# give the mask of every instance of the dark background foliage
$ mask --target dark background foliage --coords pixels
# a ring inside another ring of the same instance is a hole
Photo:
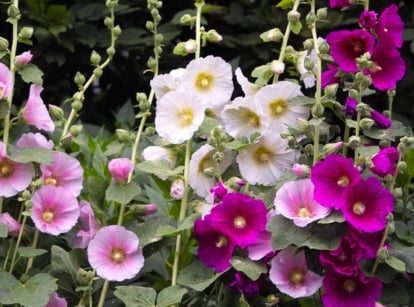
[[[25,0],[20,3],[22,17],[19,24],[34,27],[33,46],[19,44],[19,52],[31,49],[34,55],[33,62],[44,71],[44,91],[42,95],[46,103],[60,105],[76,91],[73,78],[78,70],[89,77],[92,69],[89,59],[92,48],[105,57],[105,50],[109,44],[109,34],[102,22],[107,12],[103,0],[88,1],[78,0]],[[127,101],[135,102],[136,92],[148,92],[151,73],[145,73],[147,60],[152,54],[152,36],[145,28],[145,22],[151,18],[144,0],[120,1],[117,8],[116,21],[123,30],[117,45],[117,53],[112,62],[99,81],[88,91],[81,117],[84,122],[106,127],[111,130],[117,127],[113,114]],[[204,18],[206,29],[216,29],[225,39],[219,44],[208,44],[202,51],[202,55],[212,54],[223,57],[235,67],[240,66],[247,76],[253,68],[277,58],[279,44],[262,43],[258,34],[277,26],[284,32],[287,12],[275,7],[279,1],[271,0],[242,0],[228,1],[208,1]],[[400,8],[400,13],[405,23],[404,45],[401,51],[408,66],[405,79],[399,82],[395,105],[395,111],[409,121],[414,121],[414,65],[413,61],[414,47],[414,6],[411,0],[401,1],[377,0],[371,2],[371,8],[379,12],[392,3],[396,3]],[[162,20],[159,31],[165,35],[164,51],[161,58],[160,73],[185,65],[193,57],[180,57],[172,54],[172,49],[177,42],[184,41],[194,36],[193,32],[187,27],[180,26],[178,20],[185,10],[193,10],[193,0],[166,0],[161,10]],[[324,36],[331,30],[357,27],[357,18],[361,7],[347,11],[329,10],[328,18],[330,22],[322,25],[319,29],[320,36]],[[380,109],[385,103],[386,95],[380,93],[370,97],[370,103]],[[300,35],[292,35],[289,43],[300,51],[306,30]],[[17,89],[16,102],[23,102],[28,93],[27,85]],[[11,26],[4,21],[1,26],[0,35],[10,39]],[[6,19],[7,5],[0,5],[2,21]],[[316,1],[320,7],[328,7],[328,1]]]

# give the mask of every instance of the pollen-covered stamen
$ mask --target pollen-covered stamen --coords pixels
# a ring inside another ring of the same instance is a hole
[[[211,73],[205,72],[200,72],[197,76],[195,81],[195,85],[198,90],[204,91],[209,89],[212,85],[214,78],[214,77]]]
[[[117,248],[113,248],[110,254],[110,257],[113,262],[117,264],[122,263],[124,261],[125,257],[125,253],[123,249]]]
[[[353,212],[357,215],[361,215],[365,212],[366,208],[366,206],[361,202],[356,202],[353,206],[352,208]]]
[[[194,114],[192,109],[190,108],[184,108],[177,112],[176,116],[180,125],[183,127],[185,127],[190,126],[193,122],[194,118]]]
[[[8,177],[12,175],[13,171],[13,167],[8,161],[4,160],[5,161],[0,162],[0,177]]]
[[[273,101],[269,104],[270,114],[273,117],[278,117],[282,115],[287,111],[288,107],[288,106],[285,99],[281,98],[278,99]]]
[[[349,185],[349,178],[346,176],[341,176],[337,182],[337,184],[341,187],[345,187]]]
[[[42,214],[42,220],[47,223],[51,223],[54,219],[54,213],[50,210],[49,209],[45,210]]]
[[[361,52],[362,50],[362,43],[359,41],[355,42],[353,42],[352,45],[353,51],[357,54]]]
[[[372,63],[372,64],[370,68],[369,67],[370,72],[374,73],[377,72],[381,71],[382,69],[382,67],[377,64],[379,63],[373,62]]]
[[[44,181],[44,184],[47,185],[55,185],[53,186],[57,185],[57,181],[54,177],[50,176],[51,177],[47,177]]]
[[[305,280],[305,276],[303,272],[299,270],[293,270],[289,275],[289,279],[293,285],[294,284],[296,286],[302,285],[303,284]]]
[[[241,229],[245,227],[246,225],[246,220],[245,218],[241,216],[237,216],[234,220],[234,226],[239,229]]]
[[[272,158],[275,154],[273,150],[264,146],[260,146],[262,147],[257,148],[255,152],[253,153],[253,157],[256,162],[260,164],[266,164],[270,162]]]
[[[217,248],[226,247],[228,245],[228,241],[226,237],[224,236],[219,236],[219,237],[216,242],[216,246]]]
[[[351,293],[353,293],[356,289],[356,285],[355,281],[348,279],[346,280],[345,280],[343,284],[343,288],[346,292]]]
[[[301,218],[309,218],[311,215],[311,213],[308,208],[304,207],[301,208],[300,207],[297,213],[297,216]]]

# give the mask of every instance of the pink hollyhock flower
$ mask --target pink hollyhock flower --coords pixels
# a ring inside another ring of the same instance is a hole
[[[378,22],[375,28],[375,31],[380,41],[384,41],[391,42],[394,46],[398,48],[402,46],[403,42],[402,33],[403,35],[404,24],[401,18],[398,13],[398,8],[396,4],[391,4],[381,13],[379,17]]]
[[[113,180],[117,183],[124,183],[127,181],[128,177],[132,172],[134,168],[134,166],[132,162],[129,158],[116,158],[109,161],[108,166],[109,172],[111,173]]]
[[[392,147],[381,148],[378,153],[374,155],[371,159],[373,165],[370,168],[371,171],[377,175],[383,177],[388,174],[395,175],[396,171],[396,164],[399,158],[399,153],[396,147]]]
[[[80,211],[79,221],[77,229],[78,229],[74,237],[72,237],[69,243],[72,248],[86,248],[100,227],[98,222],[95,217],[93,210],[89,202],[81,200],[79,203]]]
[[[23,109],[22,116],[26,123],[32,125],[41,130],[49,132],[53,132],[55,128],[54,122],[52,120],[40,95],[43,90],[42,86],[34,84],[30,85],[30,93],[26,105]]]
[[[367,278],[361,271],[359,274],[351,276],[343,275],[338,273],[334,270],[328,270],[323,280],[324,293],[322,295],[322,301],[324,306],[329,307],[361,307],[374,306],[377,299],[381,296],[382,290],[382,284],[379,278]]]
[[[255,243],[261,232],[265,231],[267,219],[267,210],[264,201],[252,198],[248,195],[234,192],[223,196],[222,202],[213,207],[209,216],[211,222],[214,227],[228,237],[237,245],[243,248]]]
[[[336,83],[338,83],[341,81],[339,77],[336,76],[336,75],[338,71],[338,67],[334,65],[330,64],[327,64],[327,70],[323,71],[321,77],[322,77],[321,84],[321,85],[324,90],[326,86]]]
[[[5,212],[0,214],[0,224],[6,225],[8,228],[8,235],[11,236],[17,237],[20,231],[21,225],[7,212]]]
[[[373,86],[379,90],[390,90],[396,88],[396,83],[401,80],[404,76],[406,69],[406,65],[404,60],[401,56],[399,52],[391,43],[387,42],[381,42],[376,45],[371,55],[371,60],[373,63],[371,68],[364,70],[364,74],[369,74],[371,77]]]
[[[326,207],[340,208],[343,202],[344,195],[346,195],[348,189],[357,183],[360,179],[360,175],[357,168],[353,164],[353,160],[337,154],[333,154],[326,156],[325,160],[318,161],[311,169],[311,179],[314,186],[314,197],[317,202]]]
[[[229,288],[238,291],[242,292],[246,297],[253,297],[258,295],[259,293],[259,285],[258,281],[254,281],[248,278],[247,276],[240,272],[236,272],[234,278],[234,280],[229,283]]]
[[[54,235],[57,235],[68,232],[77,222],[80,212],[78,203],[75,197],[64,189],[59,187],[49,186],[42,186],[40,189],[33,193],[32,200],[33,205],[31,211],[33,212],[31,217],[37,229],[42,232]]]
[[[16,56],[15,63],[18,68],[21,68],[27,65],[32,60],[33,54],[30,52],[32,51],[26,51],[22,53],[21,54]]]
[[[67,307],[67,301],[63,298],[59,297],[57,293],[56,292],[52,292],[54,293],[49,294],[49,300],[47,304],[43,307]]]
[[[67,191],[71,193],[75,197],[79,196],[83,186],[83,170],[78,160],[65,153],[61,152],[57,152],[53,154],[53,164],[49,165],[41,165],[40,167],[42,174],[41,178],[44,185],[51,185],[64,188]]]
[[[230,262],[235,246],[231,239],[216,228],[214,224],[210,219],[208,214],[203,221],[202,219],[197,219],[194,224],[194,236],[198,243],[198,257],[207,265],[214,268],[218,273],[226,270],[231,266]]]
[[[374,11],[364,10],[360,15],[359,19],[359,23],[361,27],[367,30],[369,30],[375,27],[377,23],[377,13]]]
[[[321,251],[319,257],[320,263],[324,266],[333,269],[339,273],[345,275],[355,275],[359,271],[360,265],[360,261],[363,256],[363,251],[357,241],[350,236],[346,236],[341,238],[341,242],[338,248],[334,250],[328,251]]]
[[[12,161],[7,155],[5,145],[0,141],[0,196],[7,197],[11,197],[22,191],[27,188],[32,181],[32,179],[35,174],[34,166],[30,163],[20,163]]]
[[[352,237],[356,241],[357,241],[363,252],[363,258],[370,259],[376,258],[379,247],[380,249],[383,234],[383,230],[375,232],[366,232],[358,230],[350,225],[348,227],[348,235]],[[389,244],[385,242],[385,247],[389,249]]]
[[[331,8],[333,8],[346,7],[351,6],[350,0],[330,0],[329,3]]]
[[[371,119],[374,120],[375,123],[382,128],[383,128],[387,129],[391,127],[392,123],[392,121],[387,117],[381,113],[373,109],[370,110]]]
[[[305,297],[313,295],[322,285],[322,277],[313,272],[308,270],[304,252],[302,249],[299,253],[295,253],[295,247],[290,246],[280,251],[272,260],[269,275],[270,279],[280,291],[294,298]]]
[[[309,166],[305,164],[301,164],[295,163],[292,167],[292,173],[299,177],[305,177],[309,175],[310,171],[310,170]]]
[[[47,140],[45,136],[40,133],[34,133],[30,132],[24,134],[20,137],[16,143],[16,147],[17,149],[30,148],[41,148],[52,149],[54,145],[53,141],[49,140]]]
[[[355,228],[362,231],[373,232],[384,229],[386,222],[386,216],[393,210],[394,204],[394,198],[391,192],[383,188],[380,181],[375,178],[371,177],[366,180],[361,179],[360,181],[356,183],[345,193],[343,206],[340,208],[344,216],[345,220]]]
[[[344,110],[345,116],[350,117],[351,117],[355,114],[358,102],[357,101],[357,100],[352,98],[348,96],[346,99],[344,107]]]
[[[326,40],[330,46],[331,50],[331,54],[334,60],[339,66],[340,69],[345,72],[356,72],[359,70],[357,66],[356,59],[368,51],[371,55],[374,48],[375,39],[369,32],[358,29],[356,30],[343,30],[331,32],[327,35]]]
[[[2,63],[0,63],[0,99],[3,98],[7,98],[9,95],[13,87],[13,78],[11,73],[8,67]]]
[[[289,181],[283,184],[281,188],[277,192],[274,200],[274,204],[276,211],[285,217],[292,220],[296,226],[303,227],[314,221],[327,216],[330,213],[331,209],[321,205],[314,200],[314,187],[310,179],[303,179],[295,181]]]
[[[135,233],[126,229],[122,226],[114,225],[102,227],[90,242],[87,249],[88,259],[91,266],[96,272],[99,277],[109,281],[121,281],[135,277],[140,271],[144,264],[144,259],[142,250],[139,246],[139,240]]]
[[[273,248],[271,244],[271,237],[272,237],[271,233],[267,231],[262,231],[264,232],[260,233],[255,243],[252,244],[247,247],[249,259],[254,260],[259,260],[273,253]]]
[[[228,190],[227,189],[225,185],[224,185],[220,180],[216,186],[210,189],[210,192],[213,193],[213,202],[216,203],[221,201],[224,196],[225,195],[226,195]]]

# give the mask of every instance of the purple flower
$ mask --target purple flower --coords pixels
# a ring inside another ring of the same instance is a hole
[[[343,30],[330,32],[327,36],[326,40],[330,46],[331,50],[331,54],[334,60],[339,66],[340,69],[345,72],[357,72],[358,70],[356,59],[367,52],[372,53],[374,47],[375,39],[369,32],[357,29],[358,30]]]
[[[135,233],[126,229],[122,226],[114,225],[102,227],[90,242],[87,249],[88,259],[91,266],[96,272],[98,276],[106,280],[113,281],[121,281],[135,277],[140,271],[144,264],[144,259],[142,250],[139,246],[139,240]]]
[[[367,30],[369,30],[375,27],[377,23],[377,13],[374,11],[364,10],[360,15],[359,19],[359,23],[361,27]]]
[[[0,63],[0,99],[3,98],[7,98],[9,95],[13,87],[13,78],[11,73],[8,67],[2,63]]]
[[[328,270],[323,280],[324,292],[322,295],[322,301],[325,307],[362,307],[375,306],[375,300],[381,296],[382,290],[382,284],[379,278],[367,278],[361,271],[359,274],[352,276],[342,275],[333,270]]]
[[[218,272],[224,271],[231,266],[230,261],[234,248],[234,243],[225,235],[214,227],[213,224],[207,215],[204,220],[200,219],[197,219],[194,224],[194,236],[198,243],[198,257],[207,265],[214,268]]]
[[[344,112],[347,117],[351,117],[355,114],[358,102],[354,99],[348,96],[346,99],[344,107]]]
[[[18,55],[17,54],[15,61],[16,67],[21,68],[27,65],[32,60],[33,54],[30,52],[32,51],[26,51]]]
[[[267,210],[263,200],[253,199],[249,195],[233,192],[235,193],[229,193],[223,196],[222,202],[213,207],[209,216],[211,222],[214,227],[228,237],[237,245],[243,248],[255,243],[260,233],[265,230],[267,219]]]
[[[379,17],[378,22],[375,28],[375,31],[380,41],[385,41],[390,42],[396,47],[401,47],[403,43],[402,34],[403,34],[404,24],[401,18],[398,13],[398,8],[396,4],[391,4],[381,13]]]
[[[304,252],[302,249],[299,253],[295,253],[295,247],[290,246],[282,250],[272,259],[269,274],[270,279],[280,291],[294,298],[305,297],[313,295],[322,285],[322,277],[313,272],[308,270]]]
[[[229,288],[237,291],[241,291],[246,297],[253,297],[258,295],[259,293],[259,285],[257,281],[254,281],[250,279],[242,273],[241,272],[237,272],[236,271],[234,280],[229,284]]]
[[[16,147],[17,149],[30,148],[41,148],[52,149],[54,145],[53,141],[49,140],[47,140],[45,136],[40,133],[33,133],[29,132],[24,134],[20,137],[16,143]]]
[[[57,293],[56,292],[52,292],[54,293],[49,294],[49,298],[48,303],[43,307],[67,307],[67,303],[66,299],[59,297]]]
[[[20,231],[21,226],[18,221],[17,221],[7,212],[5,212],[0,214],[0,224],[6,225],[8,228],[8,235],[11,236],[17,237]]]
[[[258,260],[263,259],[263,258],[268,256],[273,253],[273,248],[271,244],[271,233],[267,231],[263,231],[259,236],[254,244],[252,244],[247,247],[249,259],[254,260]]]
[[[326,64],[328,69],[322,72],[322,80],[321,85],[323,89],[327,86],[331,84],[338,83],[340,82],[340,78],[336,76],[336,75],[338,71],[338,67],[334,65],[330,64]]]
[[[370,113],[372,120],[374,120],[375,123],[382,128],[383,128],[387,129],[391,127],[392,123],[392,121],[387,117],[381,113],[373,109],[370,109]]]
[[[98,222],[95,217],[93,210],[89,202],[81,200],[79,203],[80,213],[78,225],[76,228],[78,229],[75,235],[71,239],[69,243],[72,248],[86,248],[100,227]]]
[[[348,234],[356,241],[357,241],[363,252],[363,258],[370,259],[375,258],[380,247],[383,235],[383,230],[375,232],[366,232],[358,230],[350,225],[348,227]],[[385,243],[385,247],[389,247],[389,243]]]
[[[377,175],[383,177],[388,174],[395,175],[396,171],[396,164],[399,158],[399,153],[396,147],[387,147],[380,149],[380,151],[371,158],[372,164],[370,170]]]
[[[322,205],[327,207],[340,208],[343,202],[344,195],[346,195],[348,189],[358,182],[360,179],[360,175],[357,168],[353,164],[353,160],[337,154],[332,154],[327,156],[324,160],[318,162],[311,168],[311,179],[314,185],[314,199]]]
[[[213,193],[213,202],[216,203],[221,201],[225,194],[227,194],[227,190],[228,191],[225,185],[224,185],[220,180],[216,186],[210,189],[210,192]]]
[[[129,175],[130,175],[134,168],[134,166],[132,162],[129,158],[116,158],[109,161],[108,166],[109,172],[110,172],[113,179],[116,183],[125,183],[127,180]]]
[[[356,229],[368,232],[374,232],[384,229],[387,221],[386,216],[393,210],[394,204],[394,198],[390,191],[383,188],[380,181],[375,178],[371,177],[366,180],[361,179],[361,180],[353,185],[352,188],[348,189],[344,197],[344,205],[340,208],[346,221]]]

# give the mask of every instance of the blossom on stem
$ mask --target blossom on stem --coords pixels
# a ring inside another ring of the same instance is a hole
[[[155,76],[150,82],[151,87],[154,91],[156,99],[159,100],[168,92],[177,90],[180,83],[182,79],[182,75],[184,74],[185,70],[184,68],[178,68],[180,69],[175,69],[171,71],[167,74],[160,74]]]
[[[273,248],[271,244],[271,233],[267,231],[262,231],[264,232],[261,232],[256,240],[256,242],[252,244],[247,247],[249,259],[254,260],[259,260],[273,253]],[[269,214],[268,217],[269,219]]]
[[[124,183],[127,181],[128,177],[132,172],[134,168],[134,166],[132,162],[129,158],[116,158],[109,161],[108,166],[109,171],[115,183]]]
[[[403,43],[403,34],[404,24],[401,18],[398,13],[398,7],[396,4],[392,4],[386,8],[379,16],[377,24],[375,28],[375,32],[378,37],[379,41],[387,41],[392,43],[396,47],[401,47]]]
[[[355,229],[352,225],[348,224],[348,235],[357,241],[363,252],[363,258],[372,259],[377,257],[377,253],[380,247],[384,231],[382,230],[374,232],[367,232]],[[384,245],[385,249],[389,247],[389,244],[386,242]]]
[[[140,271],[144,264],[144,259],[142,250],[139,246],[139,239],[133,232],[128,230],[122,226],[114,225],[102,227],[90,242],[87,250],[88,260],[92,268],[96,271],[97,275],[106,280],[111,281],[121,281],[135,277]]]
[[[31,148],[41,148],[52,149],[54,145],[53,141],[51,140],[46,139],[46,137],[40,133],[36,133],[28,132],[30,133],[25,133],[17,140],[16,145],[16,149]]]
[[[49,298],[48,303],[43,307],[67,307],[67,302],[65,298],[61,298],[56,292],[52,292],[54,293],[49,294]]]
[[[15,237],[18,236],[21,226],[18,221],[13,218],[8,212],[4,212],[0,214],[0,224],[6,225],[8,228],[8,235],[11,236]]]
[[[69,245],[73,248],[86,248],[100,227],[98,222],[95,217],[93,210],[89,202],[82,200],[79,202],[80,214],[78,224],[76,233],[69,242]]]
[[[173,199],[178,200],[182,198],[184,194],[185,190],[185,184],[183,179],[181,178],[176,178],[172,183],[170,189],[170,195]]]
[[[326,86],[336,83],[339,83],[341,78],[337,77],[338,67],[334,65],[330,64],[327,64],[327,70],[323,71],[321,77],[321,86],[324,90]]]
[[[26,51],[16,56],[15,61],[16,67],[21,68],[27,65],[32,60],[33,54],[30,52],[32,51]]]
[[[396,165],[399,158],[399,153],[396,147],[389,147],[383,148],[371,158],[372,166],[370,166],[370,170],[377,175],[383,177],[388,174],[395,176],[396,172]]]
[[[351,4],[350,0],[329,0],[329,4],[331,8],[346,7],[351,6]]]
[[[11,73],[8,67],[2,63],[0,63],[0,99],[4,98],[8,98],[9,95],[13,88],[13,78]]]
[[[224,196],[225,195],[226,195],[228,191],[226,187],[222,182],[223,181],[218,181],[218,184],[214,187],[210,189],[210,191],[213,195],[213,202],[216,203],[221,201]]]
[[[359,19],[359,23],[361,27],[367,30],[369,30],[375,27],[377,23],[377,13],[374,11],[365,10],[360,14]]]

